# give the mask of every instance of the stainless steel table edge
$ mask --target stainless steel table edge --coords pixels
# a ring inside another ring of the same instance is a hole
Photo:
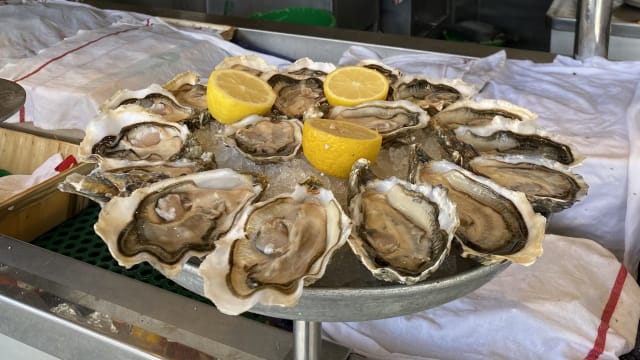
[[[57,357],[102,359],[125,358],[130,359],[173,358],[157,346],[165,344],[164,351],[170,348],[194,355],[201,354],[223,358],[264,359],[290,359],[293,354],[293,341],[291,333],[247,318],[223,315],[212,306],[190,299],[9,237],[0,234],[0,333]],[[322,355],[328,358],[345,359],[351,350],[323,340]]]

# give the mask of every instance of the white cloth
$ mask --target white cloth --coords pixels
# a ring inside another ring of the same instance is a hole
[[[63,161],[62,155],[57,153],[50,157],[29,175],[21,174],[17,174],[0,177],[0,203],[22,192],[31,187],[43,182],[59,173],[59,172],[54,169]]]
[[[610,252],[591,240],[553,235],[547,235],[544,243],[545,249],[540,259],[530,267],[512,265],[478,290],[454,301],[416,314],[380,320],[346,323],[323,323],[323,334],[327,339],[351,348],[356,352],[373,359],[442,359],[584,359],[594,346],[605,307],[611,296],[622,265]],[[628,273],[618,285],[619,297],[612,310],[608,331],[600,335],[604,341],[600,359],[614,359],[630,350],[635,342],[636,331],[640,314],[640,288]]]
[[[169,25],[159,18],[141,16],[128,18],[130,23],[119,22],[89,30],[80,30],[74,35],[43,50],[36,55],[9,63],[0,69],[0,78],[15,80],[25,88],[27,95],[23,121],[32,121],[35,126],[45,129],[84,129],[93,115],[97,113],[98,106],[120,89],[136,90],[154,83],[162,84],[181,72],[192,70],[200,74],[205,80],[216,65],[226,57],[253,53],[215,35],[178,29]],[[273,65],[285,65],[287,61],[259,54]],[[18,123],[21,119],[19,113],[5,121]],[[21,14],[31,9],[23,4]],[[0,13],[6,8],[0,5]]]

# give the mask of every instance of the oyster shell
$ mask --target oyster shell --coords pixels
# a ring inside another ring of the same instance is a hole
[[[329,107],[328,103],[324,94],[323,85],[323,81],[317,77],[295,77],[291,75],[276,73],[266,77],[266,80],[272,87],[277,96],[273,107],[280,113],[290,118],[321,118]]]
[[[233,227],[219,242],[215,250],[205,258],[198,270],[204,281],[204,293],[224,313],[234,315],[248,310],[256,304],[288,306],[294,306],[302,293],[303,285],[308,285],[322,276],[333,253],[347,241],[351,227],[351,221],[341,208],[331,191],[323,188],[312,180],[296,186],[294,191],[247,207]]]
[[[269,65],[264,59],[256,55],[250,54],[248,55],[242,55],[230,57],[227,57],[214,68],[217,69],[227,69],[227,68],[240,70],[248,72],[258,76],[262,75],[263,73],[278,72],[278,67],[273,65]]]
[[[95,231],[107,244],[110,252],[120,265],[128,268],[145,260],[169,277],[179,274],[188,257],[205,255],[215,248],[218,237],[228,231],[237,215],[247,205],[259,197],[265,187],[265,179],[249,174],[241,174],[229,169],[217,169],[160,181],[136,190],[128,197],[115,197],[105,204],[94,227]]]
[[[243,156],[261,164],[268,163],[275,163],[289,160],[295,157],[301,146],[302,142],[302,123],[296,119],[281,119],[256,115],[250,115],[242,120],[227,126],[224,131],[224,135],[225,143],[237,149]]]
[[[85,136],[79,147],[79,155],[82,160],[86,159],[92,154],[97,154],[105,158],[114,158],[131,160],[166,161],[172,161],[182,158],[197,159],[204,155],[202,150],[185,125],[164,120],[162,116],[150,113],[140,106],[131,104],[122,106],[115,109],[100,113],[90,121],[87,127]]]
[[[206,92],[206,86],[200,83],[200,76],[198,73],[191,71],[187,71],[177,75],[162,86],[165,89],[172,93],[180,104],[190,107],[198,111],[207,111]]]
[[[59,190],[80,195],[88,198],[103,206],[115,196],[128,196],[135,190],[161,180],[177,177],[203,171],[210,170],[210,163],[182,160],[172,162],[158,161],[154,162],[144,161],[133,161],[114,159],[97,159],[98,166],[87,175],[83,175],[76,173],[68,175],[63,182],[58,185]]]
[[[479,175],[486,177],[503,186],[512,190],[523,192],[532,204],[535,210],[543,214],[548,214],[560,211],[570,207],[587,194],[588,186],[580,175],[573,173],[569,167],[548,159],[515,155],[484,155],[472,159],[468,164],[471,171]]]
[[[398,69],[387,65],[380,61],[373,59],[365,59],[358,62],[355,66],[361,66],[369,68],[377,71],[381,73],[388,79],[391,91],[393,86],[399,79],[400,79],[404,76],[402,72]]]
[[[475,258],[484,264],[490,264],[507,260],[529,266],[542,254],[542,241],[544,237],[546,221],[542,215],[536,213],[523,193],[507,189],[484,177],[475,174],[447,161],[429,161],[420,147],[413,145],[413,155],[410,166],[410,180],[415,183],[427,183],[446,187],[450,198],[456,205],[457,215],[461,222],[454,236],[463,249],[462,256]]]
[[[495,116],[500,116],[514,120],[525,121],[529,121],[537,119],[537,115],[526,109],[503,100],[487,99],[476,101],[464,100],[454,103],[434,116],[432,120],[435,126],[454,129],[460,126],[482,126],[489,125]]]
[[[410,131],[426,127],[429,121],[429,115],[417,105],[408,101],[400,100],[402,101],[373,101],[364,103],[353,107],[337,106],[332,109],[328,114],[328,118],[352,122],[366,127],[375,130],[382,135],[383,141],[387,141]]]
[[[407,100],[415,103],[425,110],[432,116],[454,103],[468,98],[476,92],[475,87],[459,79],[450,80],[446,79],[436,80],[425,77],[417,76],[404,76],[393,85],[393,100]]]
[[[186,121],[196,115],[194,110],[190,107],[181,105],[174,95],[169,91],[157,84],[151,84],[149,87],[134,91],[126,89],[119,90],[99,107],[99,112],[106,112],[120,107],[124,105],[135,104],[140,106],[150,112],[156,114],[161,115],[165,121],[174,122]]]
[[[360,158],[354,165],[349,180],[351,196],[349,206],[353,227],[349,243],[353,251],[376,278],[406,284],[413,284],[425,279],[438,269],[448,255],[454,234],[459,222],[456,213],[455,206],[447,196],[447,192],[443,187],[426,184],[415,185],[394,177],[383,180],[375,177],[369,168],[369,161]]]
[[[576,165],[581,161],[581,157],[576,157],[570,146],[562,143],[551,135],[540,129],[530,122],[523,122],[502,117],[497,115],[488,125],[474,127],[460,126],[454,130],[457,138],[467,144],[472,146],[476,151],[482,154],[488,153],[513,154],[542,157],[559,162],[566,165]]]
[[[337,68],[334,64],[327,62],[315,62],[308,57],[304,57],[297,60],[282,71],[282,73],[298,78],[307,78],[312,77],[319,78],[323,78],[329,73],[335,70]]]

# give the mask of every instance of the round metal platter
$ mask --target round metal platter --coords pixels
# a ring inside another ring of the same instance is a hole
[[[26,97],[25,90],[15,82],[4,79],[0,79],[0,122],[5,120],[17,112],[24,104]]]
[[[256,313],[284,319],[327,322],[338,321],[361,321],[379,319],[411,314],[443,304],[469,293],[485,284],[497,274],[509,266],[510,261],[485,267],[473,260],[462,258],[455,246],[452,253],[438,271],[427,280],[414,285],[402,285],[376,280],[351,252],[349,245],[344,245],[333,257],[324,276],[314,284],[305,288],[298,304],[293,307],[271,306],[257,305],[249,311]],[[203,295],[203,281],[198,272],[198,262],[193,259],[186,264],[182,273],[172,280],[194,292]]]

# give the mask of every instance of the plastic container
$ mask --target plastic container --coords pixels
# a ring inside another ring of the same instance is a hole
[[[262,20],[299,24],[329,27],[336,27],[336,20],[332,13],[326,10],[313,8],[305,8],[289,7],[291,8],[286,8],[263,13],[258,12],[251,15],[250,18]]]

